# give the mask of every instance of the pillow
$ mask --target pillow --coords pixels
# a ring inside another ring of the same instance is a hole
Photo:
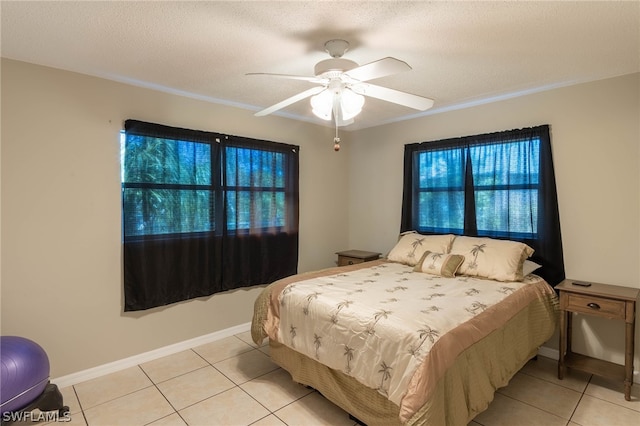
[[[414,268],[414,272],[422,272],[451,278],[455,276],[456,272],[464,261],[464,256],[453,254],[446,254],[426,251],[418,263]]]
[[[411,266],[415,266],[423,256],[426,251],[430,251],[438,253],[449,253],[455,235],[451,234],[445,235],[423,235],[411,230],[410,232],[402,234],[399,240],[387,256],[387,260],[403,263]]]
[[[542,266],[538,264],[529,260],[525,260],[523,264],[523,276],[525,277],[540,268]]]
[[[534,250],[524,243],[488,238],[457,236],[452,244],[451,253],[463,255],[465,259],[458,272],[459,274],[482,277],[500,281],[523,281],[523,262],[532,255]]]

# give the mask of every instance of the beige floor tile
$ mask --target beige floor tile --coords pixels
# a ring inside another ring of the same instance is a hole
[[[567,420],[524,403],[513,399],[496,392],[493,402],[490,405],[487,410],[477,416],[472,420],[484,426],[538,426],[542,425],[549,426],[566,426]]]
[[[184,409],[179,412],[181,416],[185,419],[189,426],[203,426],[220,425],[235,426],[248,425],[269,415],[271,413],[239,388],[236,387]]]
[[[536,377],[521,373],[517,373],[511,380],[508,386],[498,390],[499,393],[556,415],[564,419],[569,420],[582,395],[582,394],[573,390],[566,388]]]
[[[276,364],[273,363],[269,357],[260,351],[253,349],[253,350],[214,364],[214,367],[221,372],[236,384],[241,384],[279,368]]]
[[[193,350],[211,364],[214,364],[218,362],[255,349],[252,346],[244,342],[240,339],[234,336],[233,336],[193,348]]]
[[[89,426],[116,426],[120,425],[127,426],[142,426],[172,414],[174,410],[154,385],[152,386],[86,410],[85,413]]]
[[[235,335],[239,339],[255,348],[263,346],[268,345],[268,339],[264,339],[262,343],[260,345],[256,345],[251,336],[251,332],[247,330],[247,332],[240,333]]]
[[[269,357],[268,345],[256,347],[247,332],[215,342],[69,387],[61,389],[65,404],[70,407],[71,419],[68,426],[135,425],[169,426],[222,425],[228,426],[243,425],[261,426],[334,425],[353,426],[355,422],[342,410],[316,392],[295,383],[287,372],[278,367]],[[531,361],[512,379],[507,387],[498,390],[489,408],[474,419],[468,426],[542,426],[623,426],[640,424],[640,388],[637,384],[632,387],[632,401],[624,401],[623,383],[568,369],[565,380],[557,380],[557,361],[539,356],[536,361]],[[25,423],[24,426],[36,426],[36,423]],[[57,423],[38,423],[53,426]],[[155,387],[149,378],[157,382]]]
[[[82,410],[79,403],[74,389],[71,385],[67,387],[59,389],[63,397],[63,404],[69,407],[69,412],[73,414],[74,413],[78,413]]]
[[[288,426],[278,418],[274,415],[272,414],[256,422],[251,424],[251,426]]]
[[[288,425],[322,426],[320,425],[333,426],[352,426],[355,422],[350,419],[348,414],[343,410],[326,399],[316,391],[290,404],[275,412],[275,415]]]
[[[629,409],[588,395],[584,395],[571,421],[583,426],[610,426],[614,425],[619,426],[634,426],[640,424],[640,412]]]
[[[270,357],[270,348],[267,341],[267,344],[263,346],[262,346],[258,349],[265,354]]]
[[[97,378],[73,385],[83,410],[93,407],[97,405],[131,393],[152,385],[154,385],[139,367],[135,366]]]
[[[591,376],[590,374],[575,370],[567,369],[562,380],[558,379],[558,361],[546,357],[538,356],[536,360],[530,360],[520,372],[531,375],[556,384],[579,392],[583,392],[587,385]]]
[[[172,413],[174,414],[169,415],[149,424],[149,426],[187,426],[183,419],[176,413]]]
[[[149,377],[156,384],[208,365],[206,361],[192,350],[187,350],[139,365]]]
[[[196,403],[227,390],[231,389],[235,384],[212,366],[208,366],[174,378],[157,385],[160,390],[176,410],[180,410],[188,406]]]
[[[594,375],[585,391],[585,394],[637,411],[640,411],[640,385],[636,384],[632,385],[631,390],[631,401],[626,401],[624,395],[624,386],[623,382],[604,378]]]
[[[272,372],[266,374],[241,385],[241,388],[272,412],[277,410],[294,401],[314,391],[292,381],[291,374],[280,368]]]

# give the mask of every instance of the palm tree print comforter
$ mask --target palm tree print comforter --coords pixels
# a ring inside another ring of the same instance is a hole
[[[302,276],[299,281],[289,278],[268,288],[270,298],[263,329],[269,337],[332,368],[355,378],[364,385],[376,390],[400,407],[401,421],[410,418],[427,400],[436,383],[461,352],[498,328],[534,300],[543,301],[548,307],[549,330],[555,329],[556,303],[555,292],[545,281],[534,275],[527,276],[522,282],[500,282],[464,276],[446,278],[413,271],[412,267],[392,262],[377,261],[352,267],[333,268],[311,276]]]

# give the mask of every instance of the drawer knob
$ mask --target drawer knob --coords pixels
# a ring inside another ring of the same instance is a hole
[[[352,260],[349,260],[348,263],[349,265],[353,265],[354,264]]]
[[[587,306],[593,309],[600,309],[600,305],[599,305],[596,303],[590,302],[592,303],[588,303]]]

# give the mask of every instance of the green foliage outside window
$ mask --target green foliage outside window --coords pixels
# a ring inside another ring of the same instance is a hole
[[[224,148],[224,178],[213,175],[217,169],[211,144],[135,135],[126,135],[121,141],[122,153],[123,208],[127,213],[123,229],[125,237],[188,233],[215,232],[216,223],[220,223],[216,206],[225,205],[226,230],[235,230],[284,226],[286,220],[285,197],[285,159],[283,153],[266,150],[244,148],[231,146]]]

